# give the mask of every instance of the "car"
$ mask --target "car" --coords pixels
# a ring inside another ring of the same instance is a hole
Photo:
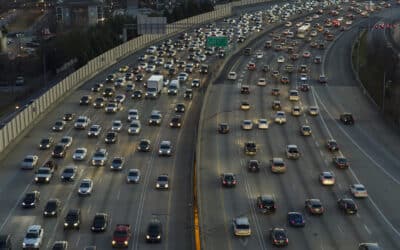
[[[317,32],[316,30],[312,30],[310,33],[311,38],[312,37],[316,37],[318,33]]]
[[[304,92],[308,92],[311,88],[309,84],[305,83],[301,83],[300,87],[299,88],[300,90]]]
[[[262,119],[258,119],[258,129],[268,129],[269,127],[269,123],[267,119],[261,118]]]
[[[166,174],[162,174],[158,176],[156,182],[156,189],[168,189],[169,187],[169,176]]]
[[[311,53],[308,51],[304,51],[303,54],[303,58],[310,58],[311,57]]]
[[[281,110],[282,106],[281,108],[281,104],[280,100],[274,100],[272,103],[272,109],[275,110]]]
[[[87,151],[87,149],[83,147],[81,147],[77,148],[74,152],[72,157],[73,159],[74,160],[79,161],[84,160],[86,159]]]
[[[349,162],[346,157],[342,156],[334,156],[332,159],[332,161],[337,168],[344,169],[349,167],[350,166]]]
[[[146,139],[141,139],[138,145],[137,150],[140,152],[149,152],[151,149],[151,144],[150,140]]]
[[[118,171],[122,170],[125,162],[125,159],[122,157],[114,157],[111,162],[110,169],[113,170],[120,170]]]
[[[300,79],[301,83],[306,83],[304,82],[308,81],[308,77],[307,73],[301,73],[300,75]]]
[[[245,110],[245,111],[249,110],[251,106],[249,105],[251,104],[246,101],[242,101],[240,107],[241,110]]]
[[[245,130],[252,130],[253,128],[253,122],[250,120],[243,120],[241,126],[242,129]]]
[[[63,136],[61,139],[59,144],[61,144],[65,145],[66,148],[69,148],[71,145],[73,141],[73,138],[70,136]]]
[[[306,136],[310,136],[312,132],[311,127],[308,125],[303,125],[300,127],[300,131],[301,135]]]
[[[46,204],[44,208],[43,215],[45,217],[51,217],[58,216],[61,212],[61,201],[58,199],[49,199]]]
[[[115,101],[109,101],[106,105],[104,109],[106,113],[116,113],[117,111],[122,109],[122,107],[120,103]]]
[[[318,79],[319,83],[324,84],[328,83],[327,82],[327,77],[324,75],[320,75],[319,77],[319,81]]]
[[[176,111],[174,112],[180,113],[184,113],[185,111],[185,105],[182,103],[177,103],[175,106],[174,110]]]
[[[338,199],[337,203],[340,210],[347,214],[356,214],[358,210],[358,208],[356,204],[353,199],[349,198],[341,198],[339,199]]]
[[[358,198],[364,198],[368,197],[368,193],[364,185],[362,184],[351,184],[349,188],[350,192],[353,196],[353,197]]]
[[[251,141],[247,141],[249,142],[245,142],[244,147],[244,151],[246,155],[256,155],[257,149],[256,143]]]
[[[286,123],[286,116],[284,111],[277,111],[275,115],[274,122],[275,120],[275,123],[283,124]]]
[[[132,99],[141,99],[143,97],[143,93],[142,90],[134,90],[131,96]]]
[[[235,174],[231,173],[222,173],[220,179],[221,177],[221,183],[223,187],[235,187],[237,183],[236,176]]]
[[[277,63],[284,63],[285,62],[285,58],[283,56],[279,56],[277,59]]]
[[[115,79],[115,74],[110,74],[108,75],[107,75],[106,79],[106,83],[113,83]]]
[[[315,56],[314,59],[314,63],[316,64],[320,64],[322,61],[322,57],[320,56]]]
[[[275,96],[279,96],[280,94],[280,89],[278,88],[272,88],[271,93],[271,95]]]
[[[126,95],[124,94],[118,94],[114,99],[115,102],[122,104],[126,99]]]
[[[66,122],[62,120],[59,120],[55,122],[52,128],[52,131],[57,132],[63,131],[65,127]]]
[[[200,87],[201,82],[200,79],[193,79],[191,85],[193,87],[198,87],[196,88]]]
[[[67,250],[68,248],[68,242],[66,241],[55,241],[53,245],[52,250]]]
[[[290,226],[291,225],[293,227],[304,227],[306,222],[305,221],[303,214],[299,212],[289,212],[287,216],[287,218]]]
[[[301,109],[300,106],[296,105],[292,107],[291,115],[292,114],[294,116],[300,116],[302,112],[301,113]]]
[[[289,77],[287,76],[282,76],[280,80],[281,83],[284,84],[289,84],[290,82]]]
[[[276,210],[276,203],[274,198],[272,195],[266,194],[268,195],[261,195],[257,197],[256,204],[258,209],[261,213],[270,214],[275,212]]]
[[[319,179],[321,184],[326,186],[329,185],[334,185],[335,183],[335,176],[333,172],[329,171],[325,171],[321,173],[320,172]]]
[[[124,73],[128,72],[129,68],[129,66],[127,65],[120,67],[119,70],[120,73]]]
[[[250,71],[252,71],[256,70],[256,64],[254,63],[250,63],[247,65],[247,69]]]
[[[127,183],[139,183],[141,174],[139,169],[129,169],[127,176]]]
[[[67,148],[66,147],[64,144],[58,143],[54,148],[52,153],[52,157],[55,158],[63,158],[65,157]]]
[[[118,134],[117,133],[113,131],[109,131],[109,133],[108,131],[105,137],[105,139],[104,139],[106,144],[112,144],[116,143],[118,138]]]
[[[109,217],[107,213],[96,213],[93,219],[91,230],[93,232],[102,232],[106,231],[107,227],[109,223]]]
[[[305,202],[305,207],[311,215],[322,215],[324,212],[324,208],[320,200],[318,199],[307,199]]]
[[[247,217],[239,217],[234,219],[233,220],[233,227],[234,235],[243,237],[244,236],[250,236],[251,234],[251,230],[249,220]]]
[[[316,106],[310,106],[309,109],[309,114],[312,116],[317,116],[319,113],[319,108]]]
[[[114,86],[118,88],[119,87],[125,86],[126,82],[125,78],[123,77],[118,78],[114,83]]]
[[[78,189],[78,195],[82,196],[87,195],[91,195],[93,190],[93,181],[91,179],[87,178],[86,178],[81,181],[81,182]]]
[[[53,137],[48,137],[46,138],[42,138],[39,144],[39,149],[43,150],[45,149],[49,149],[52,145],[54,142],[54,141]]]
[[[183,83],[187,81],[189,77],[189,74],[185,72],[181,72],[181,74],[180,72],[177,78],[181,84],[182,83]]]
[[[253,160],[249,160],[247,164],[247,170],[250,172],[259,172],[260,168],[260,162],[258,160],[252,159]]]
[[[148,123],[150,125],[155,125],[159,126],[161,124],[162,120],[162,116],[161,112],[157,110],[153,110],[150,115],[150,117]]]
[[[378,243],[360,243],[358,249],[359,250],[382,250],[382,248],[380,247]]]
[[[133,120],[128,127],[128,134],[131,135],[135,135],[140,133],[141,129],[141,124],[139,120]]]
[[[160,143],[158,152],[159,156],[171,156],[172,154],[172,145],[170,141],[161,141]]]
[[[81,213],[80,209],[69,209],[64,219],[64,230],[69,229],[75,229],[79,230],[80,229],[81,219]]]
[[[193,91],[194,90],[190,89],[187,88],[184,93],[184,99],[191,100],[193,97]]]
[[[271,229],[270,230],[270,237],[271,243],[275,246],[287,246],[289,243],[289,241],[286,230],[282,228],[275,227]]]
[[[263,57],[263,52],[261,51],[256,51],[256,58],[258,59],[262,59]]]
[[[40,249],[41,246],[43,241],[44,234],[44,230],[42,226],[38,225],[32,225],[28,227],[27,231],[22,243],[22,248],[25,249]]]
[[[229,72],[228,75],[228,80],[236,80],[237,79],[237,75],[236,72]]]
[[[139,111],[136,109],[130,109],[129,108],[128,113],[127,121],[139,120]]]
[[[286,172],[287,167],[286,166],[283,159],[278,157],[274,157],[271,161],[270,159],[271,172],[276,173],[282,173]]]
[[[99,97],[95,99],[93,103],[93,107],[97,109],[102,108],[104,108],[105,102],[105,98],[101,97]]]
[[[102,127],[101,126],[97,124],[93,124],[93,126],[92,124],[88,131],[88,137],[98,137],[100,134],[102,130]]]
[[[266,79],[264,78],[259,78],[258,82],[257,83],[258,86],[266,86],[267,84]]]
[[[157,243],[161,242],[163,233],[161,221],[155,218],[151,219],[147,227],[146,236],[145,235],[146,242],[151,243]]]
[[[182,117],[181,115],[176,115],[172,117],[170,122],[169,125],[172,128],[179,128],[181,127],[183,122]]]
[[[340,115],[340,120],[343,124],[348,125],[354,125],[354,119],[352,114],[350,113],[344,113]]]
[[[36,155],[26,155],[22,161],[21,164],[21,169],[27,170],[28,169],[34,169],[37,165],[39,157]]]
[[[85,95],[81,97],[80,101],[80,105],[90,105],[92,101],[92,97],[89,95]]]
[[[65,168],[64,168],[61,175],[61,180],[64,181],[74,181],[76,177],[78,168],[76,167],[78,166],[69,166]]]
[[[122,129],[123,125],[121,120],[114,120],[113,122],[112,120],[112,125],[111,130],[116,132],[120,132]]]
[[[139,82],[143,81],[144,77],[145,76],[141,73],[139,73],[135,75],[135,81]]]
[[[35,208],[38,204],[40,200],[40,192],[35,190],[36,191],[32,191],[25,193],[25,194],[21,202],[22,209],[23,208]]]
[[[339,147],[336,141],[337,140],[331,139],[330,138],[327,142],[327,144],[326,144],[329,151],[332,152],[339,151]]]
[[[299,54],[295,53],[294,53],[290,55],[290,59],[293,61],[295,61],[299,59]]]
[[[108,157],[108,153],[106,149],[102,148],[97,148],[95,152],[92,157],[91,164],[94,166],[103,166],[106,162]]]
[[[89,124],[90,123],[90,119],[86,116],[79,116],[76,120],[74,124],[74,128],[77,129],[86,129],[86,128]]]
[[[65,113],[63,117],[63,120],[66,121],[72,121],[75,115],[74,113]]]
[[[301,155],[297,145],[291,144],[286,146],[286,155],[288,159],[299,159]]]

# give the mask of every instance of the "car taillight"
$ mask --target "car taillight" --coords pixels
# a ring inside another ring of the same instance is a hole
[[[296,222],[293,220],[291,220],[291,223],[294,224]]]
[[[226,184],[226,181],[224,179],[223,184]]]
[[[286,243],[288,243],[288,239],[286,239]]]
[[[277,243],[279,241],[275,239],[274,238],[274,243]]]
[[[236,184],[236,180],[235,181],[234,179],[233,184]]]
[[[261,204],[260,203],[259,208],[263,208],[263,205]]]

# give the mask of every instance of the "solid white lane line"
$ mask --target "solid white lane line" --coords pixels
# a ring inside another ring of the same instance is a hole
[[[371,232],[369,228],[368,228],[366,224],[364,224],[364,226],[365,230],[369,233],[367,234],[371,234]]]

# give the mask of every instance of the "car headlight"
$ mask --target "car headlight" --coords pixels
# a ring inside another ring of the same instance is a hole
[[[165,187],[168,188],[168,184],[165,184]]]
[[[146,235],[146,239],[150,239],[150,236],[148,235]]]
[[[159,235],[158,234],[157,239],[160,239],[161,237],[161,235]]]
[[[45,177],[47,178],[44,180],[49,181],[49,177]]]
[[[78,224],[77,222],[73,224],[75,227],[79,225]]]
[[[34,245],[35,247],[39,246],[39,242],[35,242]]]
[[[162,154],[162,150],[159,150],[159,154]]]
[[[57,213],[54,211],[52,211],[51,214],[54,215]],[[47,212],[46,211],[46,213],[47,213]]]
[[[31,206],[35,205],[34,204],[34,202],[30,203]]]
[[[38,181],[40,179],[37,177],[35,177],[35,181]]]
[[[161,186],[157,183],[156,186],[157,188]]]
[[[179,126],[181,126],[181,123],[176,124]]]
[[[24,242],[22,244],[24,248],[26,245],[26,243]]]
[[[124,241],[124,244],[127,245],[128,245],[128,241]]]
[[[25,206],[27,204],[24,202],[22,202],[22,205]]]
[[[116,241],[114,240],[112,240],[112,245],[115,245],[116,243]]]
[[[171,121],[170,126],[173,126],[173,123]]]
[[[64,223],[65,228],[67,225],[68,227],[68,223]]]
[[[171,150],[167,150],[167,153],[170,154],[171,152]]]

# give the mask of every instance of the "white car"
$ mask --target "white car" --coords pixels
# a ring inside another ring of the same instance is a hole
[[[318,31],[312,30],[310,33],[311,38],[312,37],[316,37],[318,33],[316,32]]]
[[[27,154],[21,163],[21,168],[24,169],[33,169],[37,164],[39,157],[36,155],[28,155]]]
[[[306,73],[301,73],[300,78],[301,81],[307,81],[308,79],[308,77]]]
[[[114,101],[115,101],[122,104],[125,100],[126,99],[126,95],[124,94],[119,94],[115,97]]]
[[[99,135],[101,132],[102,128],[101,126],[97,124],[93,124],[89,129],[88,134],[89,137],[95,137],[99,136]]]
[[[274,121],[277,123],[282,124],[286,123],[286,116],[284,111],[277,111],[275,115]]]
[[[140,180],[140,170],[138,169],[129,169],[127,176],[127,183],[138,183]]]
[[[250,236],[251,234],[251,230],[249,220],[247,217],[238,217],[233,220],[233,231],[235,236]]]
[[[132,135],[135,134],[139,134],[141,130],[141,124],[139,120],[133,120],[130,124],[128,128],[128,134]]]
[[[75,122],[74,124],[74,128],[79,129],[84,129],[89,125],[90,121],[90,119],[86,116],[79,116]]]
[[[277,62],[280,63],[284,63],[285,62],[285,58],[283,56],[279,56],[277,59]]]
[[[309,109],[309,114],[313,116],[317,116],[319,113],[319,108],[316,106],[310,106]]]
[[[112,123],[112,125],[111,130],[116,132],[120,132],[122,129],[123,125],[121,120],[114,120]]]
[[[269,123],[267,119],[258,119],[258,129],[268,129],[269,127]]]
[[[267,84],[266,79],[264,78],[260,78],[257,83],[258,86],[266,86]]]
[[[130,109],[128,112],[128,117],[127,119],[128,121],[139,120],[139,113],[137,109]]]
[[[333,172],[329,171],[325,171],[320,174],[319,179],[322,185],[334,185],[335,183],[335,177]]]
[[[261,51],[256,51],[256,58],[258,59],[262,59],[263,57],[263,52]]]
[[[39,225],[32,225],[28,227],[25,237],[23,240],[22,247],[24,249],[38,249],[41,247],[44,233],[44,229]]]
[[[236,72],[229,72],[228,75],[228,80],[236,80],[237,79],[237,75]]]
[[[90,195],[92,193],[93,189],[93,181],[91,179],[87,178],[82,180],[79,186],[78,193],[80,195]]]
[[[292,26],[292,22],[289,21],[285,23],[285,27],[291,27]]]
[[[250,120],[243,120],[242,124],[241,126],[243,130],[252,130],[253,128],[253,122]]]
[[[360,184],[351,184],[349,190],[350,188],[350,191],[355,198],[361,198],[368,197],[368,194],[366,189],[364,185]]]
[[[87,149],[83,147],[79,147],[81,148],[77,148],[73,154],[72,158],[74,159],[72,160],[84,160],[86,158],[87,154]]]

